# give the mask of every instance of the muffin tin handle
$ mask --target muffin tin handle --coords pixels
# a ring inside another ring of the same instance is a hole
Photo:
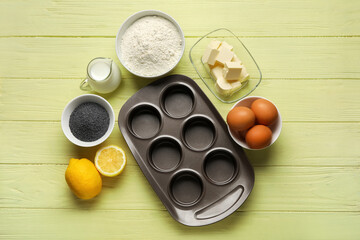
[[[240,199],[244,191],[244,189],[242,186],[238,186],[222,198],[221,199],[206,207],[195,213],[195,217],[200,220],[204,220],[216,217],[226,212],[232,208]]]

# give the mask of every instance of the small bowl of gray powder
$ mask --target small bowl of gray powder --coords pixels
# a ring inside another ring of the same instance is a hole
[[[70,141],[76,145],[84,147],[92,147],[100,144],[108,138],[114,128],[115,120],[114,112],[108,101],[98,95],[90,94],[85,94],[75,98],[69,102],[63,111],[61,121],[62,129],[65,135]]]
[[[172,71],[179,62],[184,53],[185,45],[185,40],[184,35],[178,23],[170,16],[163,12],[155,10],[145,10],[136,13],[127,18],[118,31],[116,39],[116,52],[119,59],[122,64],[128,71],[137,76],[145,78],[153,78],[162,76]]]

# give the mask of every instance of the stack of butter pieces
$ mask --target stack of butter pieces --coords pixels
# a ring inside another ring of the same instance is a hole
[[[202,62],[209,65],[211,76],[216,80],[215,87],[218,92],[222,95],[226,96],[230,96],[241,88],[242,84],[249,79],[249,75],[246,69],[240,60],[233,51],[233,46],[224,41],[213,40],[209,44],[206,49],[202,57]]]

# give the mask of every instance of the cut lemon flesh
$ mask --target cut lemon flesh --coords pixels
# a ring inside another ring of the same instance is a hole
[[[98,150],[95,157],[95,165],[97,169],[101,174],[105,176],[112,177],[119,175],[122,172],[126,165],[126,156],[124,150],[119,147],[112,145],[110,146],[104,147]]]

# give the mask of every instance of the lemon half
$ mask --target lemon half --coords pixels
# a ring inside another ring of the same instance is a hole
[[[122,172],[126,165],[126,155],[123,149],[119,147],[113,145],[109,145],[111,146],[104,147],[98,150],[95,157],[95,165],[98,171],[103,175],[109,177],[113,177],[118,175]]]

